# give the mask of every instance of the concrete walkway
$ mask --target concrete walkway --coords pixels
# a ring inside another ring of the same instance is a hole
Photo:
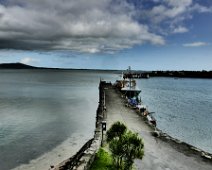
[[[106,98],[106,105],[107,111],[106,109],[107,117],[107,130],[114,122],[119,121],[124,122],[130,130],[136,132],[143,138],[145,147],[145,157],[141,160],[136,160],[135,164],[138,170],[212,170],[212,165],[211,161],[207,161],[198,156],[188,153],[179,151],[176,146],[172,143],[163,141],[158,138],[153,137],[150,133],[152,129],[142,121],[142,118],[136,114],[133,110],[124,106],[124,100],[120,97],[121,95],[114,90],[109,88],[105,90]]]

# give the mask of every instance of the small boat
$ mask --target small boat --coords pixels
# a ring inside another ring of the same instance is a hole
[[[156,120],[152,115],[151,113],[150,113],[146,115],[148,122],[156,127]]]
[[[136,81],[133,79],[132,78],[131,68],[130,65],[127,71],[127,74],[126,72],[124,76],[123,74],[122,86],[121,87],[121,92],[128,98],[135,98],[133,97],[137,98],[141,91],[138,87],[137,88]],[[126,79],[126,76],[125,75],[128,75]]]

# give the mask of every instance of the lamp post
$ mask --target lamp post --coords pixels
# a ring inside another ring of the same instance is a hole
[[[101,146],[103,146],[104,140],[104,131],[106,131],[106,121],[102,121],[101,124],[102,122],[102,139]]]

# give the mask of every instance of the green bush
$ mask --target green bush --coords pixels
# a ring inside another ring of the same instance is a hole
[[[91,170],[116,170],[116,169],[113,165],[113,160],[110,154],[102,148],[100,148],[95,157],[95,159],[90,169]]]

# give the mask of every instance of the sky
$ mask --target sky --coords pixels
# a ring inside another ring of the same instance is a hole
[[[26,0],[0,0],[0,63],[20,62],[26,64],[42,67],[73,68],[106,69],[126,69],[130,65],[132,69],[141,70],[212,70],[212,0],[88,0]]]

